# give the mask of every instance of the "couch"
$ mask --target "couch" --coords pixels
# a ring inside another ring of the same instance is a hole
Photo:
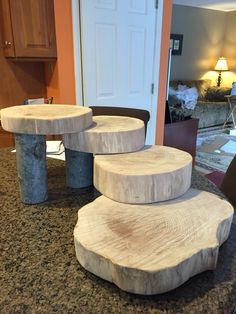
[[[229,95],[232,89],[223,87],[222,88],[216,87],[211,86],[211,80],[190,80],[188,81],[170,81],[170,86],[176,90],[179,84],[187,85],[185,86],[189,87],[196,87],[198,91],[199,95],[197,103],[193,110],[184,109],[180,108],[180,102],[177,98],[173,96],[169,96],[168,101],[171,115],[173,122],[183,120],[183,118],[190,117],[199,119],[199,128],[203,128],[212,126],[221,125],[225,122],[229,112],[229,105],[224,95]],[[236,112],[235,117],[236,119]]]

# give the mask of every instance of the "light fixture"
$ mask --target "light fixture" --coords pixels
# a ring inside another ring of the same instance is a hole
[[[226,58],[222,57],[221,56],[218,60],[214,69],[217,71],[219,71],[219,75],[217,81],[217,86],[220,87],[222,81],[221,72],[224,71],[228,71],[228,66]]]

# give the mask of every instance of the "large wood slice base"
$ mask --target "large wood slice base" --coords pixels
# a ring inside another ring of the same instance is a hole
[[[65,134],[63,137],[63,142],[65,147],[71,150],[99,154],[105,154],[120,153],[133,152],[139,150],[144,147],[145,139],[145,129],[143,121],[138,119],[129,117],[111,116],[95,116],[93,119],[93,125],[87,129],[82,131],[78,133],[70,134]]]
[[[219,247],[228,237],[233,215],[233,207],[226,201],[221,199],[215,195],[207,192],[190,189],[186,194],[175,200],[147,205],[132,205],[115,202],[103,196],[79,210],[77,224],[74,231],[75,244],[77,259],[84,268],[102,278],[114,283],[123,290],[134,293],[147,295],[161,293],[171,290],[181,285],[191,277],[206,270],[210,270],[216,268]]]
[[[94,185],[102,194],[118,202],[131,203],[149,203],[167,200],[175,198],[185,193],[191,185],[192,159],[191,155],[187,153],[174,148],[162,146],[148,146],[137,152],[125,154],[109,155],[96,155],[94,161]]]

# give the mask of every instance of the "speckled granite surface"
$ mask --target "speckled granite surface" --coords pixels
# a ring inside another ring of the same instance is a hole
[[[93,200],[100,194],[92,188],[80,190],[73,190],[65,187],[65,173],[64,162],[48,159],[49,194],[50,198],[47,203],[36,205],[25,205],[21,203],[18,194],[18,184],[16,176],[15,154],[10,153],[10,149],[0,149],[0,197],[1,219],[0,229],[1,241],[0,280],[0,313],[189,313],[208,313],[231,313],[236,305],[236,220],[235,216],[228,241],[221,247],[216,271],[207,271],[192,278],[182,286],[171,292],[154,296],[137,296],[122,291],[114,285],[101,279],[86,271],[80,266],[76,259],[73,240],[73,230],[77,220],[77,212],[80,207]],[[194,173],[193,178],[193,187],[217,192],[213,185],[206,179]]]

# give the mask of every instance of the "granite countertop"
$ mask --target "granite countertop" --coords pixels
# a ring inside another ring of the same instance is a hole
[[[33,205],[26,205],[20,202],[16,166],[15,154],[6,149],[0,149],[0,197],[1,219],[0,232],[1,238],[0,313],[160,313],[225,313],[230,314],[236,306],[236,220],[235,215],[229,238],[221,247],[216,270],[204,272],[192,278],[175,290],[161,295],[149,296],[142,296],[126,293],[114,285],[99,278],[83,269],[76,259],[73,240],[73,230],[77,220],[77,213],[80,208],[100,195],[94,188],[80,189],[70,189],[65,186],[65,167],[63,161],[48,159],[49,200],[43,204]],[[194,172],[192,186],[219,194],[218,190],[205,178]]]

